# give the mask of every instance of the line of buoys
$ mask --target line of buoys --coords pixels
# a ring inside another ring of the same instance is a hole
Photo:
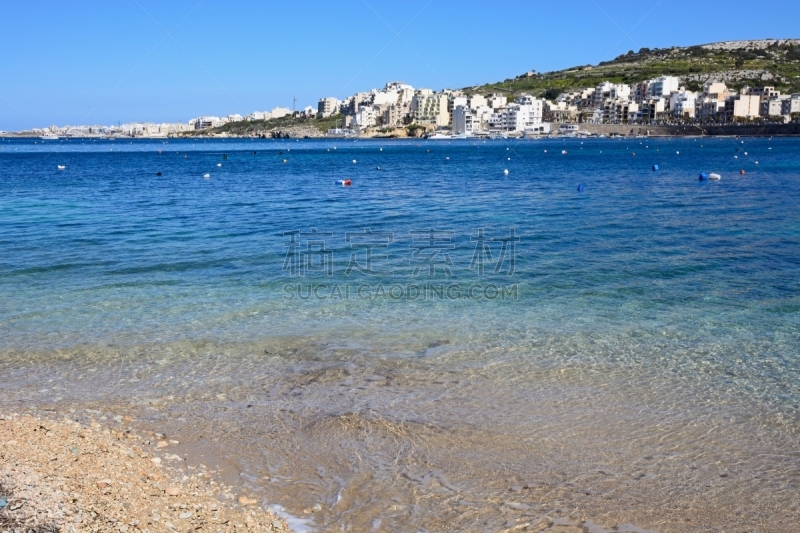
[[[343,186],[351,186],[352,183],[350,179],[345,179],[347,180],[337,180],[337,183]]]
[[[585,186],[583,184],[579,184],[577,187],[577,191],[580,192],[584,192]]]

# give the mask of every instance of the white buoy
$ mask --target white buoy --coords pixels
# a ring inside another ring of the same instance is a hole
[[[547,153],[547,152],[546,148],[543,152],[546,153]]]
[[[738,159],[738,156],[736,155],[733,156],[735,157],[733,158]]]
[[[756,166],[758,163],[758,161],[755,161]]]
[[[676,155],[679,155],[680,152],[678,151],[676,151]]]
[[[505,175],[508,175],[509,173],[508,169],[505,169],[504,172]]]
[[[351,163],[356,164],[357,161],[355,159],[351,161],[353,162]]]
[[[448,155],[446,158],[446,160],[449,160],[450,159]]]
[[[223,164],[219,163],[218,162],[217,167],[221,167],[222,165]]]
[[[379,151],[382,151],[384,149],[382,148],[381,147]]]
[[[63,165],[59,165],[57,166],[58,170],[64,170],[66,167]]]
[[[562,150],[561,154],[562,152],[562,156],[563,155],[567,154],[567,151],[566,150]]]
[[[203,178],[207,179],[210,178],[210,174],[207,173],[203,175]]]
[[[708,179],[711,180],[719,180],[721,179],[721,175],[717,173],[711,173],[708,175]]]
[[[744,155],[746,156],[749,154],[746,152],[744,152]]]

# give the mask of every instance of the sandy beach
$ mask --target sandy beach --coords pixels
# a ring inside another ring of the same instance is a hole
[[[116,427],[104,426],[94,421],[84,424],[68,419],[52,420],[23,415],[0,415],[0,532],[130,532],[276,532],[289,531],[287,524],[261,506],[262,502],[243,494],[234,496],[228,487],[218,482],[214,472],[210,468],[183,466],[183,458],[170,451],[177,442],[162,435],[137,435],[127,430],[121,416],[116,422]]]

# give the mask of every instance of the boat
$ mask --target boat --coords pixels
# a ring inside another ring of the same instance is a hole
[[[57,135],[53,134],[43,134],[45,135],[40,135],[39,138],[43,140],[58,140],[59,138]]]

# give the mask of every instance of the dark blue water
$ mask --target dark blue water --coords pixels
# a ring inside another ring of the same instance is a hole
[[[399,360],[432,357],[428,373],[502,368],[469,396],[491,395],[501,381],[527,389],[534,367],[543,383],[586,379],[628,385],[637,406],[661,405],[696,417],[699,406],[728,405],[753,425],[723,428],[742,435],[780,424],[770,447],[795,446],[800,389],[800,139],[705,138],[508,141],[201,141],[1,140],[0,147],[0,344],[6,372],[21,368],[32,358],[53,371],[61,354],[113,368],[115,358],[136,365],[164,352],[196,355],[207,342],[216,354],[237,352],[219,374],[224,382],[235,369],[253,369],[240,346],[287,342]],[[524,394],[501,417],[510,425],[525,418]],[[199,375],[186,383],[187,392],[212,387]],[[699,172],[720,172],[719,182],[698,181]],[[319,407],[333,388],[308,401]],[[240,378],[237,391],[256,386]],[[422,408],[420,419],[436,417]]]

